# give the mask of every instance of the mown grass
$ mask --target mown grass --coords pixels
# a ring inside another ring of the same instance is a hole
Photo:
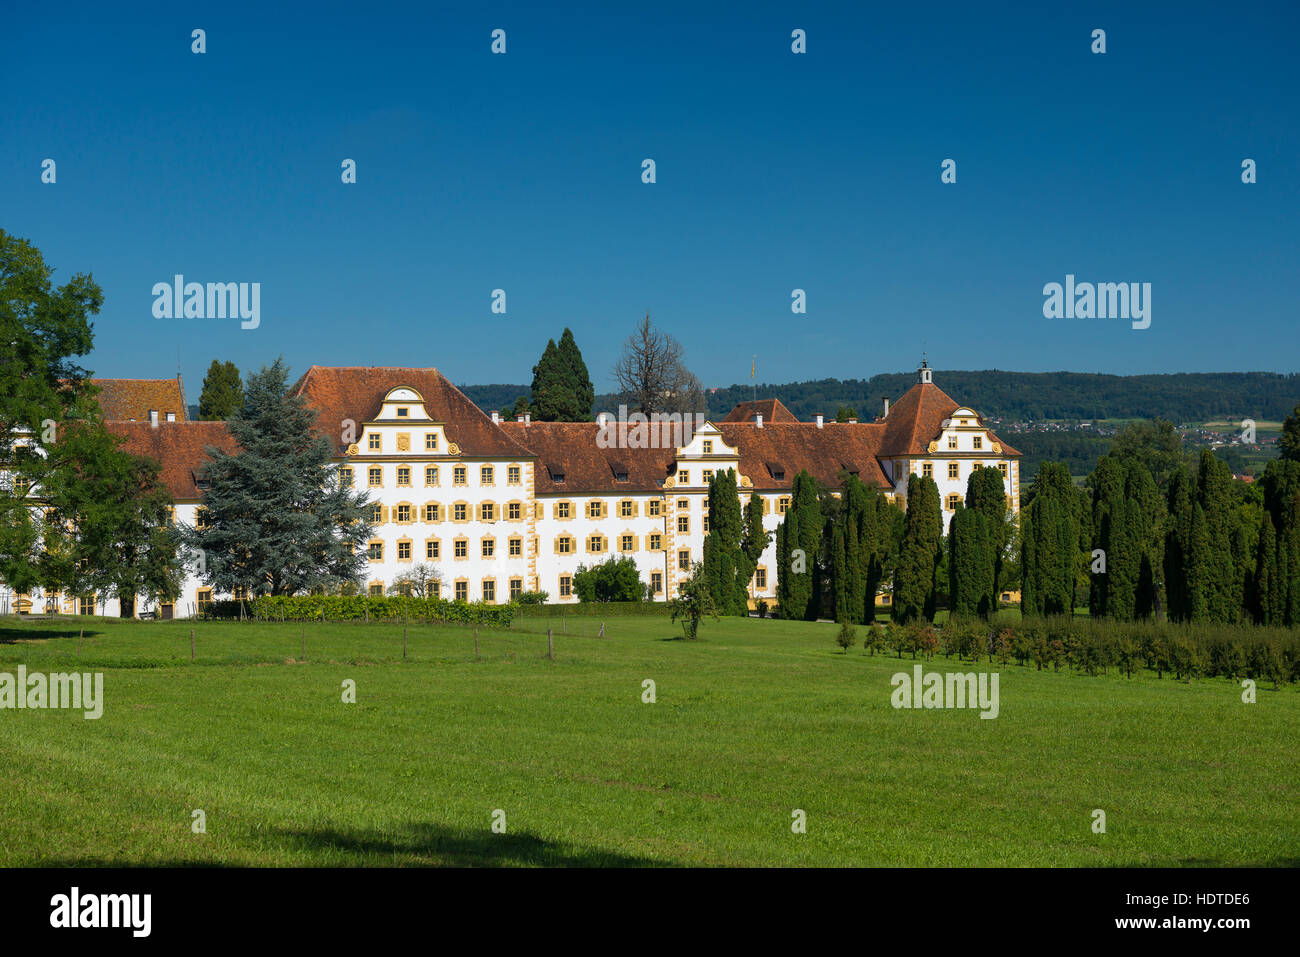
[[[0,670],[104,670],[106,707],[99,721],[68,711],[0,711],[0,760],[5,780],[0,809],[0,864],[455,865],[1279,865],[1300,863],[1300,785],[1296,773],[1300,692],[1261,687],[1252,706],[1230,682],[1086,676],[1001,667],[999,718],[981,721],[977,711],[894,710],[889,677],[914,662],[838,650],[835,624],[748,620],[705,621],[701,641],[687,643],[665,618],[618,618],[596,639],[597,622],[566,622],[587,634],[555,634],[556,660],[547,660],[545,633],[481,631],[475,660],[472,628],[410,625],[402,659],[402,625],[308,624],[305,663],[298,624],[100,621],[0,622]],[[937,657],[926,670],[989,670]],[[791,833],[792,810],[807,812],[807,834]],[[341,702],[343,680],[356,681],[357,704]],[[193,809],[206,812],[207,833],[191,832]],[[1093,809],[1106,811],[1106,834],[1092,833]],[[656,682],[657,703],[642,703],[645,679]],[[505,811],[506,833],[491,831],[493,810]]]

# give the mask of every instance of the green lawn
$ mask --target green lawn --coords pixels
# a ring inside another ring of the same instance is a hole
[[[0,710],[0,865],[114,864],[350,865],[355,864],[1056,865],[1276,865],[1300,863],[1300,776],[1296,776],[1300,691],[1260,687],[1256,705],[1242,704],[1239,688],[1225,681],[1080,676],[1001,667],[999,718],[981,721],[977,711],[894,710],[889,676],[914,662],[838,651],[835,625],[751,619],[704,623],[701,641],[687,642],[666,618],[611,618],[605,640],[591,636],[599,621],[570,619],[549,662],[544,634],[483,631],[478,661],[469,629],[411,625],[403,661],[401,625],[308,624],[306,663],[299,661],[301,625],[199,622],[193,664],[187,622],[127,622],[80,619],[26,624],[0,619],[0,671],[104,670],[106,707],[99,721],[68,711]],[[938,657],[927,670],[988,670]],[[807,812],[807,834],[790,832],[793,809]],[[341,703],[343,680],[356,680],[357,704]],[[657,704],[641,703],[644,678],[657,684]],[[191,832],[193,809],[206,812],[207,834]],[[1106,811],[1106,834],[1091,832],[1095,808]],[[491,831],[493,809],[505,810],[506,833]],[[88,627],[78,660],[77,628]]]

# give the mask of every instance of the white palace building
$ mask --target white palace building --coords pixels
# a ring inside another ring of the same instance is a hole
[[[713,473],[734,468],[744,504],[755,491],[762,497],[765,528],[775,531],[789,502],[794,476],[802,469],[834,489],[850,474],[904,505],[909,474],[931,476],[938,485],[946,522],[961,502],[971,470],[996,467],[1004,476],[1012,511],[1019,510],[1019,452],[997,439],[974,410],[958,404],[933,383],[932,370],[922,363],[916,383],[871,422],[800,421],[776,399],[740,403],[723,419],[682,430],[678,441],[665,444],[617,440],[619,431],[606,415],[588,423],[509,421],[484,413],[435,368],[311,367],[293,389],[318,411],[317,428],[334,443],[342,480],[369,494],[375,524],[364,582],[372,594],[383,594],[402,572],[422,562],[437,568],[443,598],[505,602],[525,591],[547,591],[552,602],[574,602],[573,573],[616,554],[631,556],[659,601],[671,597],[693,562],[701,561],[708,528],[707,491]],[[203,505],[200,478],[208,446],[237,450],[224,423],[188,420],[182,383],[178,380],[94,380],[109,428],[126,439],[125,449],[157,460],[180,522],[194,524]],[[100,597],[93,601],[34,594],[15,595],[0,582],[0,611],[185,617],[220,595],[188,572],[179,600],[156,608]],[[777,570],[773,538],[750,583],[751,599],[775,605]]]

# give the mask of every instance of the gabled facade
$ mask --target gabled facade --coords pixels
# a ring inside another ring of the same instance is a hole
[[[974,467],[994,467],[1004,474],[1012,509],[1019,510],[1018,452],[989,431],[975,410],[960,405],[934,385],[930,369],[923,363],[916,383],[875,422],[801,422],[775,399],[740,404],[719,423],[704,422],[666,443],[628,441],[605,416],[591,423],[510,422],[484,413],[434,368],[311,367],[294,388],[317,412],[316,429],[331,442],[340,481],[368,494],[375,512],[364,584],[371,593],[385,594],[403,572],[422,562],[438,568],[442,597],[504,602],[524,591],[547,591],[552,601],[577,602],[572,579],[578,568],[621,554],[632,558],[656,600],[669,599],[702,553],[708,530],[708,483],[714,473],[735,469],[742,506],[756,493],[762,502],[764,528],[774,533],[788,508],[794,476],[803,469],[833,489],[851,474],[905,506],[908,475],[931,475],[939,486],[947,526]],[[180,522],[197,520],[203,493],[197,482],[209,444],[233,452],[234,441],[221,423],[146,420],[109,423],[132,451],[158,459]],[[774,601],[778,574],[773,537],[750,584],[752,600]],[[217,595],[191,574],[177,603],[161,613],[186,616]],[[95,614],[119,614],[115,600],[96,602]],[[15,599],[0,588],[0,605]]]

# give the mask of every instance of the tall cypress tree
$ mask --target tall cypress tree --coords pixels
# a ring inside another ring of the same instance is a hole
[[[979,510],[962,505],[954,513],[949,526],[948,544],[949,597],[952,615],[991,617],[996,608],[993,580],[994,555],[992,534],[985,514]]]
[[[1197,481],[1197,501],[1204,513],[1206,541],[1204,561],[1205,620],[1228,623],[1238,621],[1241,615],[1242,583],[1238,576],[1238,557],[1233,548],[1236,513],[1230,468],[1208,449],[1201,449]]]
[[[1126,467],[1124,496],[1129,540],[1139,554],[1133,593],[1133,618],[1152,618],[1160,606],[1160,588],[1163,553],[1164,501],[1160,495],[1153,476],[1144,463],[1138,460],[1131,460]]]
[[[1105,554],[1106,571],[1091,571],[1089,601],[1090,614],[1094,617],[1111,616],[1110,595],[1114,568],[1120,556],[1115,544],[1123,538],[1123,525],[1127,516],[1124,504],[1124,486],[1125,470],[1120,461],[1108,454],[1100,458],[1091,477],[1092,495],[1092,526],[1095,546]]]
[[[571,398],[568,421],[590,421],[594,404],[594,389],[587,367],[571,330],[567,326],[563,332],[557,348],[558,358],[562,364]]]
[[[937,486],[931,478],[911,475],[908,482],[906,521],[895,574],[893,618],[902,623],[922,618],[933,622],[936,600],[936,575],[942,553],[942,535],[943,523]]]
[[[710,481],[708,496],[710,530],[705,542],[703,562],[703,576],[718,611],[723,614],[746,615],[748,610],[748,582],[752,575],[752,567],[742,547],[744,528],[734,469],[717,472]]]
[[[793,478],[791,502],[779,533],[780,560],[779,577],[787,583],[780,589],[782,618],[800,620],[815,618],[818,609],[814,594],[817,566],[824,525],[817,482],[806,470],[802,470]]]
[[[1068,468],[1064,463],[1043,462],[1034,482],[1030,504],[1022,518],[1022,606],[1025,614],[1038,615],[1072,614],[1076,571],[1079,551],[1080,523],[1076,494]]]

